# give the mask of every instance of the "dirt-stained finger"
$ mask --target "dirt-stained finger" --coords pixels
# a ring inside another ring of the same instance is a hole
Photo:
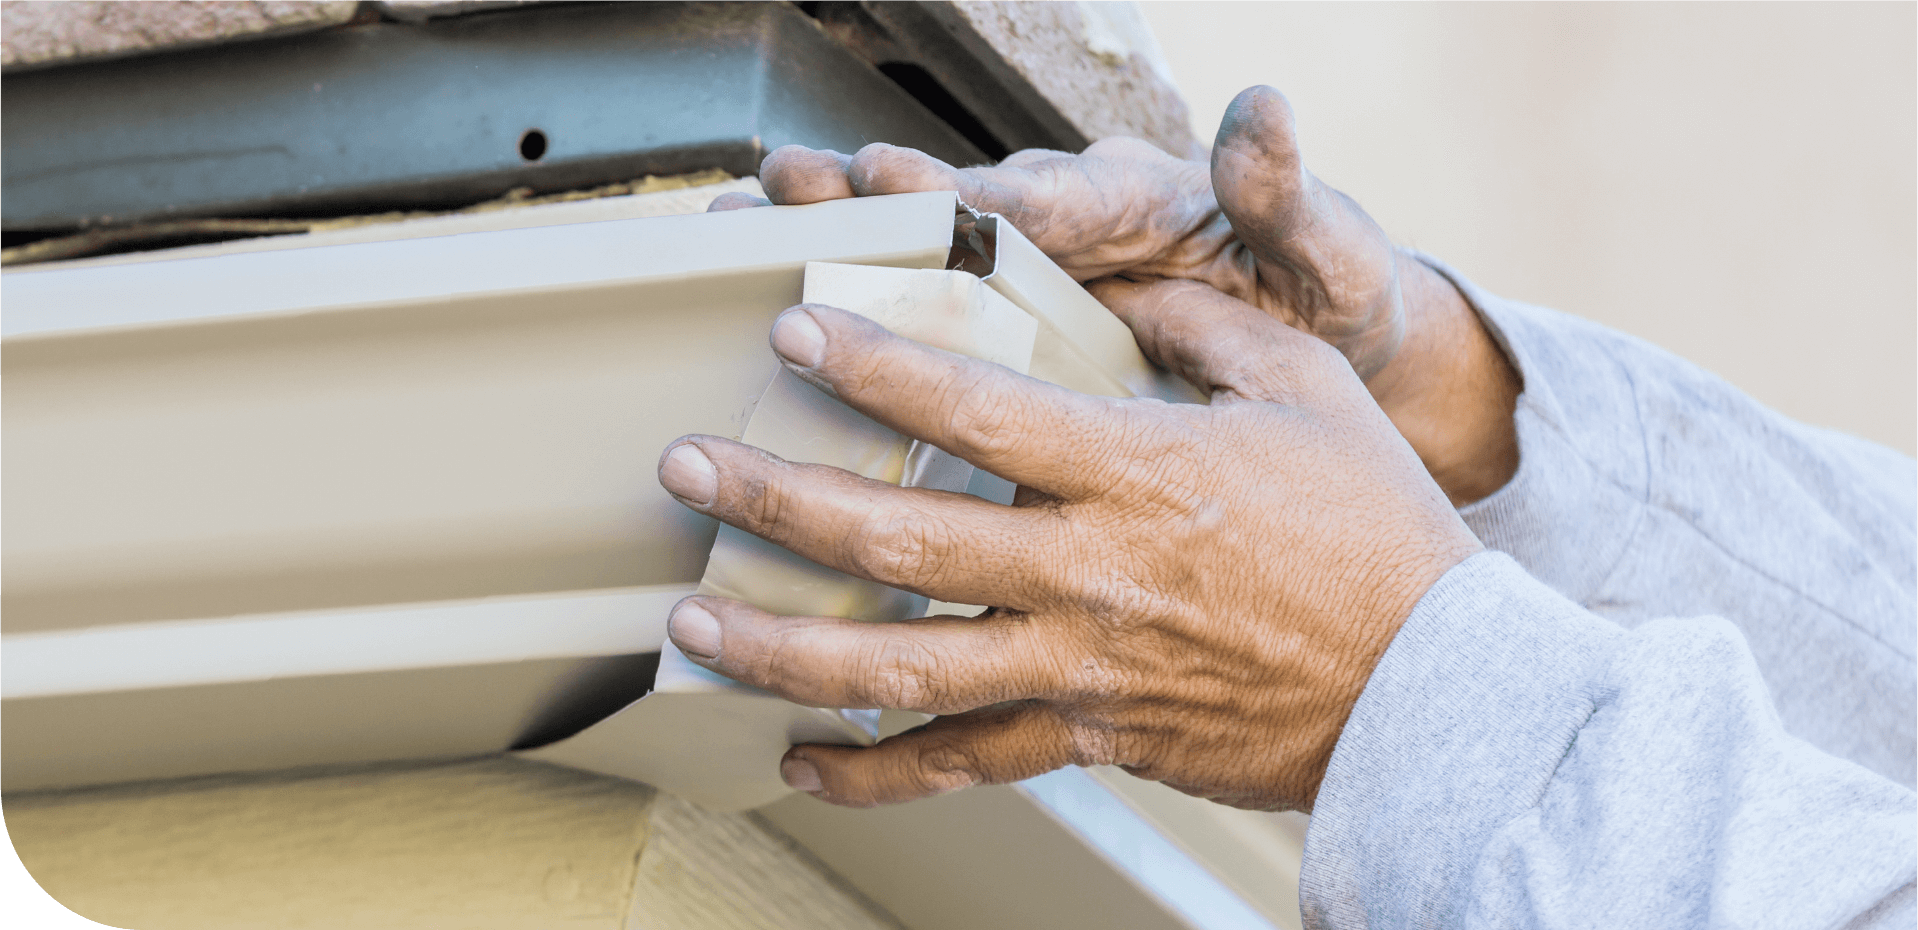
[[[1057,150],[1031,148],[1014,152],[998,162],[996,168],[1027,168],[1035,164],[1056,159],[1068,159],[1072,157],[1071,153]]]
[[[1279,298],[1285,314],[1342,350],[1362,379],[1370,379],[1390,360],[1403,339],[1402,315],[1391,310],[1400,300],[1395,247],[1380,226],[1351,199],[1316,179],[1304,167],[1296,137],[1293,111],[1283,95],[1273,88],[1261,86],[1246,89],[1228,106],[1210,159],[1212,184],[1219,205],[1235,232],[1258,260],[1258,281]]]
[[[712,213],[769,206],[773,205],[771,201],[745,192],[735,191],[719,195],[710,203],[705,212]]]
[[[1150,439],[1151,421],[1132,416],[1132,401],[1085,395],[998,366],[934,348],[897,336],[864,317],[831,307],[809,304],[793,308],[777,320],[772,341],[791,371],[902,435],[926,441],[1000,477],[1070,500],[1108,492],[1119,479],[1129,442]]]
[[[1037,776],[1079,761],[1068,725],[1043,703],[1021,702],[936,719],[922,727],[902,733],[865,748],[816,745],[794,746],[781,761],[781,774],[788,784],[841,807],[871,807],[914,800],[981,784],[1006,784]]]
[[[1064,627],[1039,623],[1022,614],[997,610],[977,618],[939,616],[889,623],[872,623],[828,617],[778,616],[733,599],[695,595],[676,606],[669,625],[673,641],[689,658],[719,673],[808,706],[897,709],[930,713],[956,713],[1006,701],[1065,695],[1074,686],[1066,654],[1074,648]]]
[[[1090,285],[1088,290],[1132,330],[1144,354],[1219,401],[1249,399],[1289,404],[1298,402],[1328,365],[1344,368],[1343,360],[1329,344],[1284,324],[1255,307],[1201,282],[1173,279],[1139,282],[1107,278]]]
[[[854,197],[855,193],[846,176],[852,161],[851,157],[831,150],[818,150],[796,145],[786,145],[774,150],[762,162],[759,175],[761,183],[772,203],[782,205],[805,204]]]
[[[1033,609],[1052,580],[1041,574],[1037,547],[1046,545],[1057,526],[1028,508],[1005,507],[966,494],[897,486],[827,466],[792,462],[732,440],[696,435],[674,442],[662,456],[659,473],[662,485],[688,506],[836,570],[944,601]]]

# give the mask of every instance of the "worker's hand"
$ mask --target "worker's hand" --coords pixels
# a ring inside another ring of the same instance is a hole
[[[868,579],[951,602],[998,605],[977,619],[938,617],[892,624],[772,615],[731,599],[692,596],[675,608],[671,639],[696,663],[798,702],[817,706],[908,709],[945,716],[867,748],[797,745],[781,763],[786,782],[831,802],[856,806],[898,802],[977,784],[1013,782],[1071,764],[1111,764],[1222,804],[1261,809],[1310,808],[1343,725],[1380,656],[1425,590],[1480,546],[1337,352],[1245,304],[1187,282],[1172,283],[1193,293],[1140,299],[1134,325],[1156,334],[1146,350],[1214,395],[1210,406],[1092,397],[903,339],[854,314],[810,304],[786,312],[775,325],[773,346],[798,376],[902,434],[930,442],[1023,487],[1016,507],[961,494],[897,487],[824,466],[790,463],[736,442],[706,435],[680,439],[661,457],[660,482],[683,503],[820,563]],[[1202,323],[1182,328],[1155,321],[1163,312]]]
[[[1019,151],[993,167],[955,168],[916,150],[874,143],[851,155],[787,145],[767,156],[760,175],[772,203],[795,204],[874,194],[952,190],[976,210],[1001,214],[1080,282],[1118,275],[1129,280],[1181,279],[1206,283],[1338,348],[1456,504],[1476,500],[1503,485],[1516,467],[1516,443],[1510,417],[1519,386],[1516,375],[1456,289],[1433,269],[1400,251],[1358,205],[1305,170],[1286,98],[1267,86],[1242,92],[1227,110],[1208,166],[1171,157],[1139,139],[1102,139],[1078,155],[1042,150]],[[721,199],[714,209],[737,208],[765,202],[741,195]]]

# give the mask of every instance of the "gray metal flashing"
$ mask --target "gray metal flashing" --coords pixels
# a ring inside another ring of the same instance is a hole
[[[954,162],[978,162],[982,153],[878,71],[835,43],[788,4],[596,3],[509,9],[411,24],[370,22],[288,37],[9,75],[0,89],[0,221],[8,231],[60,229],[188,216],[317,215],[411,206],[433,208],[476,202],[520,186],[549,191],[713,167],[749,176],[769,150],[787,142],[849,151],[878,140],[919,148]]]

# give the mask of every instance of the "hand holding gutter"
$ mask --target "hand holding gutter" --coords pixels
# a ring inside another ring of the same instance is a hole
[[[913,709],[945,716],[869,748],[797,746],[781,764],[788,783],[835,803],[861,806],[902,801],[976,784],[1012,782],[1070,764],[1113,764],[1195,795],[1250,809],[1310,808],[1345,719],[1394,633],[1428,587],[1480,547],[1338,353],[1248,305],[1197,284],[1184,299],[1135,308],[1130,323],[1163,334],[1163,313],[1209,319],[1193,339],[1152,341],[1143,348],[1214,396],[1210,407],[1092,397],[902,339],[853,314],[814,305],[789,310],[776,325],[772,343],[791,371],[888,427],[948,450],[1027,489],[1011,508],[959,494],[896,487],[826,467],[790,463],[729,440],[695,435],[671,446],[661,460],[661,482],[685,504],[839,570],[943,600],[998,605],[981,618],[935,617],[895,624],[774,616],[733,600],[694,596],[675,609],[671,636],[689,657],[719,672],[806,705]]]
[[[955,168],[921,152],[883,144],[869,145],[852,155],[787,145],[768,156],[760,172],[771,203],[794,204],[877,194],[951,190],[979,211],[1001,213],[1072,276],[1083,282],[1176,280],[1206,283],[1338,348],[1456,506],[1483,498],[1504,484],[1517,468],[1517,445],[1511,417],[1520,386],[1514,370],[1456,287],[1392,241],[1357,204],[1307,171],[1297,145],[1292,112],[1283,95],[1267,86],[1242,92],[1226,112],[1209,165],[1174,158],[1135,138],[1102,139],[1078,155],[1046,150],[1022,150],[993,167]],[[730,194],[712,209],[736,209],[766,202]]]

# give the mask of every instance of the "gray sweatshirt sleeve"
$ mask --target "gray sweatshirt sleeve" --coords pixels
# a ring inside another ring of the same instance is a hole
[[[1740,632],[1722,619],[1658,620],[1628,630],[1600,619],[1536,580],[1505,554],[1485,551],[1451,570],[1422,599],[1378,665],[1336,748],[1311,821],[1300,888],[1307,927],[1686,927],[1818,928],[1912,926],[1918,851],[1913,793],[1860,766],[1831,756],[1784,732]]]
[[[1505,488],[1460,512],[1486,546],[1509,554],[1536,579],[1598,615],[1628,628],[1670,617],[1721,616],[1744,635],[1787,731],[1832,754],[1861,764],[1909,788],[1918,780],[1918,663],[1914,663],[1918,608],[1918,467],[1911,458],[1851,437],[1798,424],[1762,406],[1722,380],[1650,344],[1570,316],[1495,297],[1432,258],[1420,257],[1456,284],[1483,318],[1524,379],[1515,419],[1520,447],[1519,471]]]

